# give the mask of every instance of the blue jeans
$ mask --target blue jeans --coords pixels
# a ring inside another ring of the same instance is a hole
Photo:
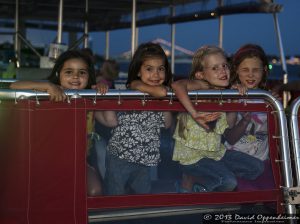
[[[106,153],[107,143],[105,139],[101,137],[99,138],[101,139],[95,140],[94,148],[95,147],[97,158],[97,166],[98,170],[104,180],[105,177],[105,173],[106,167],[105,163],[106,157]]]
[[[227,150],[221,161],[223,161],[230,170],[238,177],[239,177],[250,180],[254,180],[264,172],[264,161],[262,161],[252,156],[245,153],[234,150]]]
[[[207,191],[232,191],[236,188],[237,184],[237,181],[235,176],[226,166],[222,161],[218,161],[208,158],[203,158],[196,163],[191,165],[183,165],[183,172],[185,173],[199,178],[201,181],[197,182],[205,187]]]
[[[150,193],[151,189],[151,168],[143,165],[129,162],[112,155],[108,152],[106,155],[106,171],[105,178],[106,194],[111,195],[120,195],[132,193],[139,194],[146,194]]]

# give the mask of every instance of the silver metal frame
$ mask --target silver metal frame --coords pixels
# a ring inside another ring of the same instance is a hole
[[[24,37],[20,36],[19,29],[19,0],[15,0],[16,2],[15,15],[15,36],[14,45],[16,57],[20,61],[20,46],[19,37],[27,45],[40,57],[39,53],[32,46]],[[288,83],[288,74],[287,69],[281,36],[280,29],[278,21],[277,13],[273,13],[274,25],[277,38],[277,42],[281,59],[283,69],[285,74],[283,75],[284,83]],[[137,22],[137,0],[132,0],[132,4],[131,39],[131,55],[133,55],[137,46],[138,41]],[[63,21],[63,7],[64,3],[63,0],[59,0],[58,16],[57,39],[56,43],[60,44],[62,43]],[[175,42],[175,22],[170,22],[171,26],[171,67],[173,74],[175,71],[175,52],[174,48]],[[219,23],[219,46],[222,47],[223,45],[223,15],[218,15]],[[88,47],[88,39],[89,31],[87,18],[84,22],[84,34],[82,37],[84,41],[84,47]],[[108,59],[109,57],[109,38],[108,34],[109,30],[106,30],[106,37],[105,58]],[[89,10],[89,4],[88,0],[85,0],[85,13],[88,14]],[[288,106],[287,105],[287,94],[285,91],[283,95],[284,103],[284,107]],[[175,8],[176,7],[172,6],[170,18],[175,18]],[[218,6],[221,7],[223,6],[223,0],[218,0]],[[71,48],[75,47],[83,40],[78,40]]]
[[[263,99],[275,108],[278,116],[279,129],[280,133],[281,159],[283,172],[284,184],[283,188],[289,188],[293,186],[293,181],[291,169],[291,161],[289,143],[289,139],[286,116],[285,115],[284,109],[280,101],[279,101],[268,92],[261,90],[250,90],[247,95],[247,99],[256,98]],[[146,97],[150,99],[150,98],[154,98],[146,94],[138,91],[124,90],[109,90],[108,94],[102,95],[98,95],[95,90],[66,90],[65,92],[68,96],[72,98],[87,97],[91,97],[100,99],[103,98],[112,98],[116,99],[125,98],[135,98],[142,99]],[[38,99],[48,99],[48,93],[42,92],[38,92],[30,90],[25,90],[19,91],[8,89],[10,90],[0,90],[0,100],[15,100],[15,102],[21,99],[36,99],[38,103]],[[241,96],[237,90],[203,90],[199,91],[195,91],[189,92],[189,97],[195,97],[200,98],[202,97],[215,99],[216,98],[222,100],[228,98],[241,98]],[[286,214],[296,214],[296,210],[294,205],[286,204]],[[162,99],[171,99],[175,98],[175,94],[172,92],[168,92],[167,96]],[[298,109],[300,102],[299,100],[296,107]]]
[[[291,138],[292,142],[292,148],[294,155],[295,161],[296,175],[297,185],[299,188],[300,184],[300,143],[298,119],[299,113],[300,101],[300,97],[298,97],[292,102],[291,107],[290,127]]]
[[[220,206],[213,205],[215,206],[185,206],[157,208],[133,209],[126,209],[115,211],[111,211],[96,213],[98,212],[90,213],[88,216],[89,223],[95,223],[109,221],[130,220],[134,219],[147,218],[163,217],[170,216],[186,215],[206,213],[210,214],[211,213],[216,212],[216,208],[219,213],[225,213],[237,211],[241,207],[236,205],[231,205],[230,207],[227,205]]]

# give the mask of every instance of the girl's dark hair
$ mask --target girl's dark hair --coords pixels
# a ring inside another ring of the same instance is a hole
[[[237,70],[240,64],[247,58],[258,58],[262,63],[263,68],[264,68],[263,72],[263,76],[259,86],[260,89],[266,89],[266,86],[267,76],[269,72],[269,66],[268,59],[262,47],[258,45],[254,44],[246,44],[239,48],[232,58],[231,75],[231,83],[235,83],[239,82],[239,79],[238,75]]]
[[[64,52],[56,59],[55,64],[48,79],[51,82],[55,84],[60,85],[60,75],[61,69],[62,69],[65,62],[71,59],[80,59],[84,61],[87,65],[88,69],[88,75],[89,73],[88,79],[88,83],[86,87],[86,89],[90,89],[92,85],[96,84],[95,72],[94,65],[90,57],[86,54],[79,50],[69,50],[65,52]]]
[[[155,43],[147,42],[149,43],[144,43],[140,45],[139,46],[135,52],[129,66],[128,73],[128,77],[127,81],[126,86],[129,87],[130,83],[135,80],[140,80],[140,78],[138,75],[140,71],[142,65],[145,60],[155,58],[162,58],[164,61],[165,72],[166,72],[165,76],[165,80],[163,84],[167,86],[170,86],[172,79],[172,75],[169,64],[168,59],[164,51],[160,45]]]

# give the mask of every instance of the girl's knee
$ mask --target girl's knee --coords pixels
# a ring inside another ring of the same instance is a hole
[[[251,174],[248,175],[248,179],[253,180],[257,179],[257,178],[263,174],[265,170],[265,166],[264,162],[260,161],[256,163],[254,167],[253,165],[253,172],[252,170]]]
[[[87,166],[87,192],[88,196],[98,196],[103,194],[102,183],[100,176],[96,173],[95,169],[90,166]]]
[[[233,175],[229,175],[231,176],[224,177],[222,183],[223,181],[223,191],[234,191],[237,186],[237,180],[235,176]]]
[[[89,186],[88,189],[88,193],[87,191],[88,196],[96,196],[103,195],[103,191],[101,186]]]

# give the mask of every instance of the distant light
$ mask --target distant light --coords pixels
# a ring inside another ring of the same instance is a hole
[[[273,58],[275,59],[272,59],[272,63],[275,64],[277,63],[277,59]]]
[[[273,67],[273,66],[274,65],[270,64],[268,66],[270,71]]]
[[[215,16],[215,13],[213,12],[210,13],[211,16]]]
[[[167,57],[169,57],[171,54],[170,50],[166,49],[163,49]]]
[[[198,14],[196,14],[193,16],[197,18],[198,16]]]

